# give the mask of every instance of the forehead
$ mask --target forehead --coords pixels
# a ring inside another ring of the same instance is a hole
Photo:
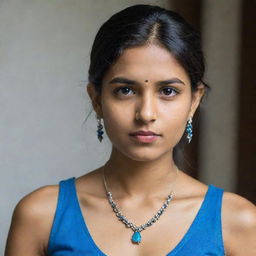
[[[186,83],[189,83],[189,79],[184,69],[178,62],[175,58],[168,50],[161,46],[153,44],[148,45],[135,47],[126,49],[123,53],[117,60],[110,68],[106,74],[104,79],[111,79],[116,76],[127,76],[132,79],[153,81],[157,80],[168,79],[171,77],[177,77],[181,79]]]

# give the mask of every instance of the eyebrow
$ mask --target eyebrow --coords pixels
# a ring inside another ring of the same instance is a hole
[[[108,83],[113,84],[118,83],[125,84],[134,85],[139,83],[134,80],[131,80],[124,77],[117,77],[115,78],[114,78]],[[174,78],[166,79],[168,80],[159,81],[158,80],[157,85],[166,84],[164,85],[176,84],[176,83],[185,85],[185,83],[181,80],[175,77]]]

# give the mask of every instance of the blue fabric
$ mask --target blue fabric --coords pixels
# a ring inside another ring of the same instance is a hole
[[[94,256],[98,255],[102,256],[106,256],[96,245],[91,236],[84,220],[77,196],[75,184],[75,176],[66,180],[60,181],[58,201],[53,223],[49,239],[48,250],[48,256]],[[223,189],[222,189],[209,184],[208,189],[202,204],[191,226],[182,239],[172,251],[167,254],[167,256],[221,256],[225,255],[222,236],[221,219],[221,212]]]

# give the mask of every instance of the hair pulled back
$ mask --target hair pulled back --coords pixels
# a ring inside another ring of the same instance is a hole
[[[159,44],[167,49],[177,60],[183,67],[187,73],[190,79],[192,91],[197,89],[198,84],[203,84],[208,87],[203,81],[205,69],[204,58],[201,47],[201,41],[199,33],[178,14],[172,11],[157,6],[147,5],[134,5],[115,14],[106,21],[100,28],[95,38],[92,48],[90,57],[89,78],[89,82],[93,84],[97,92],[101,94],[101,87],[103,78],[110,66],[115,62],[125,49],[137,46],[141,46],[152,43]]]

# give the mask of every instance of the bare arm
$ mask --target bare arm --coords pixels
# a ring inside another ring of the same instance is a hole
[[[6,245],[5,252],[5,256],[46,256],[46,250],[51,227],[55,211],[57,200],[57,188],[53,186],[48,186],[39,189],[31,193],[25,197],[19,202],[15,208],[12,218],[11,226],[9,232]]]
[[[223,231],[224,239],[226,250],[228,256],[256,256],[256,207],[250,202],[244,198],[235,194],[231,193],[224,193],[223,204]]]

